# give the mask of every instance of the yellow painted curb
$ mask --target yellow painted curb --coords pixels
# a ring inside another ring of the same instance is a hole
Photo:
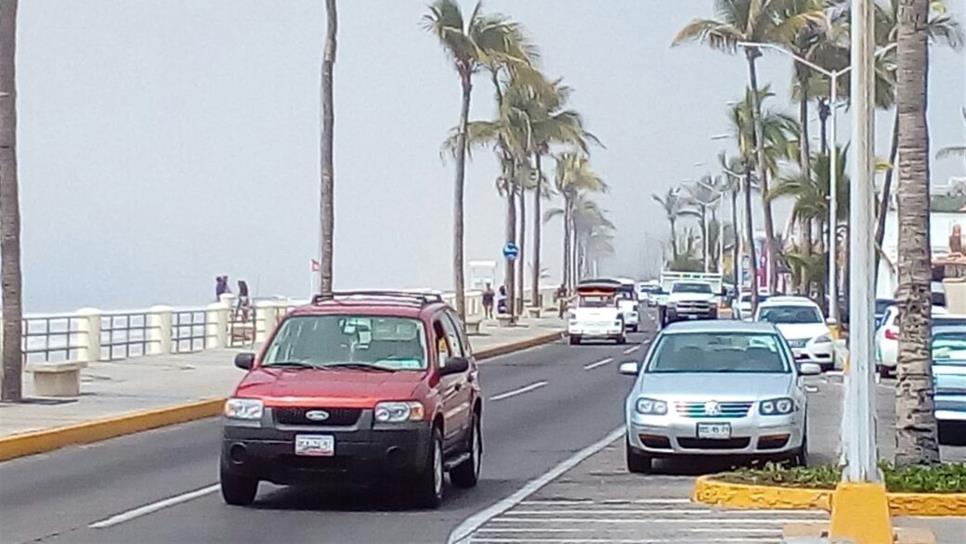
[[[801,510],[808,509],[831,511],[832,497],[834,490],[769,486],[730,483],[714,480],[712,475],[698,477],[692,496],[693,501],[715,506],[740,509],[756,509],[760,508]],[[892,516],[959,517],[966,517],[966,493],[887,493]]]
[[[142,411],[44,430],[12,435],[0,438],[0,462],[15,458],[53,450],[70,445],[86,444],[160,427],[182,423],[198,419],[219,415],[222,411],[225,399],[219,398],[180,405]]]
[[[217,398],[208,400],[141,411],[54,428],[2,437],[0,437],[0,462],[16,458],[54,450],[71,445],[87,444],[152,429],[220,415],[226,398]],[[480,360],[491,358],[553,342],[561,338],[561,332],[556,332],[535,338],[479,351],[475,356]]]
[[[877,544],[893,542],[893,531],[886,489],[884,483],[858,482],[840,482],[832,496],[832,509],[829,530],[829,538],[834,541],[842,540],[859,544]]]
[[[831,490],[795,488],[728,483],[715,480],[710,476],[702,476],[697,479],[692,497],[693,501],[711,505],[742,509],[813,509],[830,510]]]

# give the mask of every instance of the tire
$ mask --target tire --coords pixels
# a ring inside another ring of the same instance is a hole
[[[885,379],[890,377],[891,373],[889,367],[883,365],[879,365],[878,367],[878,371],[880,378]]]
[[[637,333],[638,331],[639,333],[639,325],[634,325],[630,327],[631,332]]]
[[[788,464],[793,467],[808,467],[808,439],[807,441],[808,431],[807,420],[804,427],[803,441],[800,448],[796,450],[788,459]]]
[[[570,335],[569,340],[570,345],[579,345],[581,341],[579,336]]]
[[[258,483],[257,479],[232,473],[228,470],[222,467],[220,471],[220,487],[222,496],[225,502],[230,505],[241,506],[247,506],[253,503],[257,493]]]
[[[471,458],[450,470],[450,479],[455,486],[463,488],[471,488],[476,486],[479,480],[482,458],[482,454],[483,448],[479,417],[477,415],[471,428],[471,434],[468,447]]]
[[[652,458],[637,452],[630,444],[627,439],[625,442],[625,455],[627,468],[630,473],[643,474],[647,474],[651,472],[652,468]]]
[[[433,428],[430,444],[424,465],[416,479],[413,491],[415,500],[418,505],[424,508],[434,509],[439,507],[443,501],[445,472],[443,466],[443,442],[439,428]]]
[[[619,346],[620,345],[626,344],[627,340],[626,335],[622,335],[617,338],[616,342]]]

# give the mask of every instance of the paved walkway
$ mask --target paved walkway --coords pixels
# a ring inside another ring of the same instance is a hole
[[[51,428],[135,412],[227,396],[244,373],[233,365],[234,354],[246,349],[221,349],[194,353],[132,358],[120,361],[91,363],[81,374],[81,396],[76,399],[37,398],[33,395],[32,376],[25,374],[24,386],[28,402],[20,404],[0,404],[0,437]],[[526,341],[564,329],[564,323],[554,317],[534,320],[523,320],[516,327],[499,327],[495,322],[483,322],[480,335],[470,337],[475,352]]]

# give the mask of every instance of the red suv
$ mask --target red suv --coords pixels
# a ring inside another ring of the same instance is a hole
[[[390,479],[406,484],[421,506],[436,507],[442,502],[446,470],[454,486],[473,487],[478,481],[482,450],[481,426],[482,404],[477,367],[458,316],[438,295],[404,292],[365,291],[314,297],[312,304],[294,310],[284,318],[260,352],[237,354],[235,365],[248,371],[225,406],[220,478],[223,500],[232,505],[252,504],[260,480],[286,485],[330,482],[341,477],[351,483],[380,483]]]

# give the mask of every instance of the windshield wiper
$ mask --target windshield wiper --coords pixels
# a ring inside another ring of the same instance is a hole
[[[264,364],[261,366],[265,368],[272,367],[283,367],[303,369],[315,369],[324,368],[324,367],[301,361],[278,361],[268,364]]]
[[[395,372],[395,369],[377,366],[370,364],[354,362],[348,362],[346,363],[336,363],[325,365],[328,368],[347,368],[370,371]]]

